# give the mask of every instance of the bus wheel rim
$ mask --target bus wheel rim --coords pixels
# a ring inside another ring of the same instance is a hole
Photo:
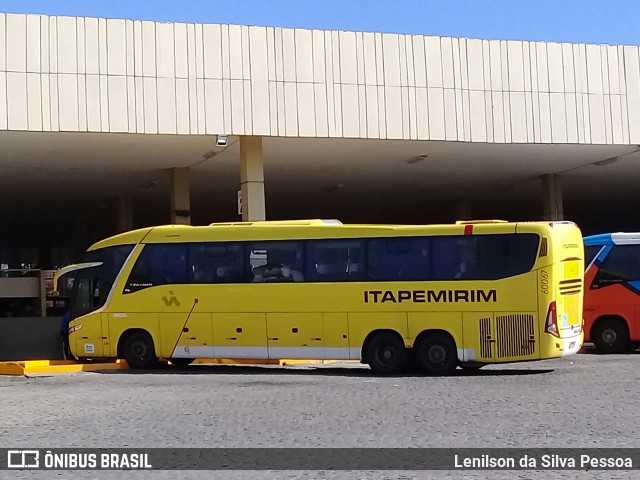
[[[445,348],[440,345],[433,345],[428,349],[427,356],[430,363],[439,365],[445,363],[447,355]]]
[[[136,357],[139,358],[143,358],[147,355],[147,350],[146,345],[142,342],[137,342],[132,345],[132,350]]]
[[[602,340],[606,343],[610,345],[614,344],[615,343],[617,339],[617,335],[614,329],[605,329],[602,334]]]
[[[395,351],[393,347],[389,346],[385,346],[379,350],[378,357],[381,362],[385,364],[388,364],[393,362],[395,357]]]

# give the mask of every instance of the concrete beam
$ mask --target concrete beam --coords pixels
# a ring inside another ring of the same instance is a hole
[[[172,168],[170,172],[171,219],[172,224],[183,224],[188,225],[191,223],[190,200],[190,189],[189,168],[184,167]]]
[[[240,136],[240,145],[241,179],[242,211],[242,221],[257,221],[266,219],[263,159],[262,137],[256,136]]]

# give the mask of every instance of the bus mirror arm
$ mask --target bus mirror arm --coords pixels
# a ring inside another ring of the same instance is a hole
[[[183,333],[185,333],[189,332],[189,330],[186,326],[190,317],[199,301],[198,298],[195,298],[192,306],[185,320],[182,328],[174,346],[173,352],[174,352],[181,338]]]

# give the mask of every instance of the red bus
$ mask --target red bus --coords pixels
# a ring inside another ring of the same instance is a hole
[[[600,353],[620,353],[637,348],[640,344],[640,233],[613,233],[585,237],[585,273],[584,324],[585,340],[593,342]]]

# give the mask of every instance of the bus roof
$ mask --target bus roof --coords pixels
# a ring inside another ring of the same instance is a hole
[[[236,222],[226,222],[212,223],[208,226],[322,226],[327,225],[340,226],[344,224],[336,219],[312,219],[308,220],[293,220],[271,221]]]
[[[147,227],[144,228],[122,233],[105,239],[98,242],[89,247],[88,251],[91,251],[111,246],[131,244],[136,244],[142,241],[151,230],[158,227]]]
[[[404,235],[450,235],[522,232],[524,226],[530,231],[550,232],[561,225],[576,226],[571,222],[522,222],[472,221],[453,224],[423,225],[355,224],[343,224],[337,220],[327,220],[313,219],[307,220],[265,221],[216,223],[205,226],[169,225],[149,227],[119,234],[100,241],[91,246],[88,251],[119,245],[145,243],[218,241],[242,241],[329,238],[349,238]]]
[[[589,246],[594,245],[600,245],[613,243],[619,245],[640,244],[640,233],[632,233],[618,232],[616,233],[611,233],[588,236],[584,238],[585,245]]]

